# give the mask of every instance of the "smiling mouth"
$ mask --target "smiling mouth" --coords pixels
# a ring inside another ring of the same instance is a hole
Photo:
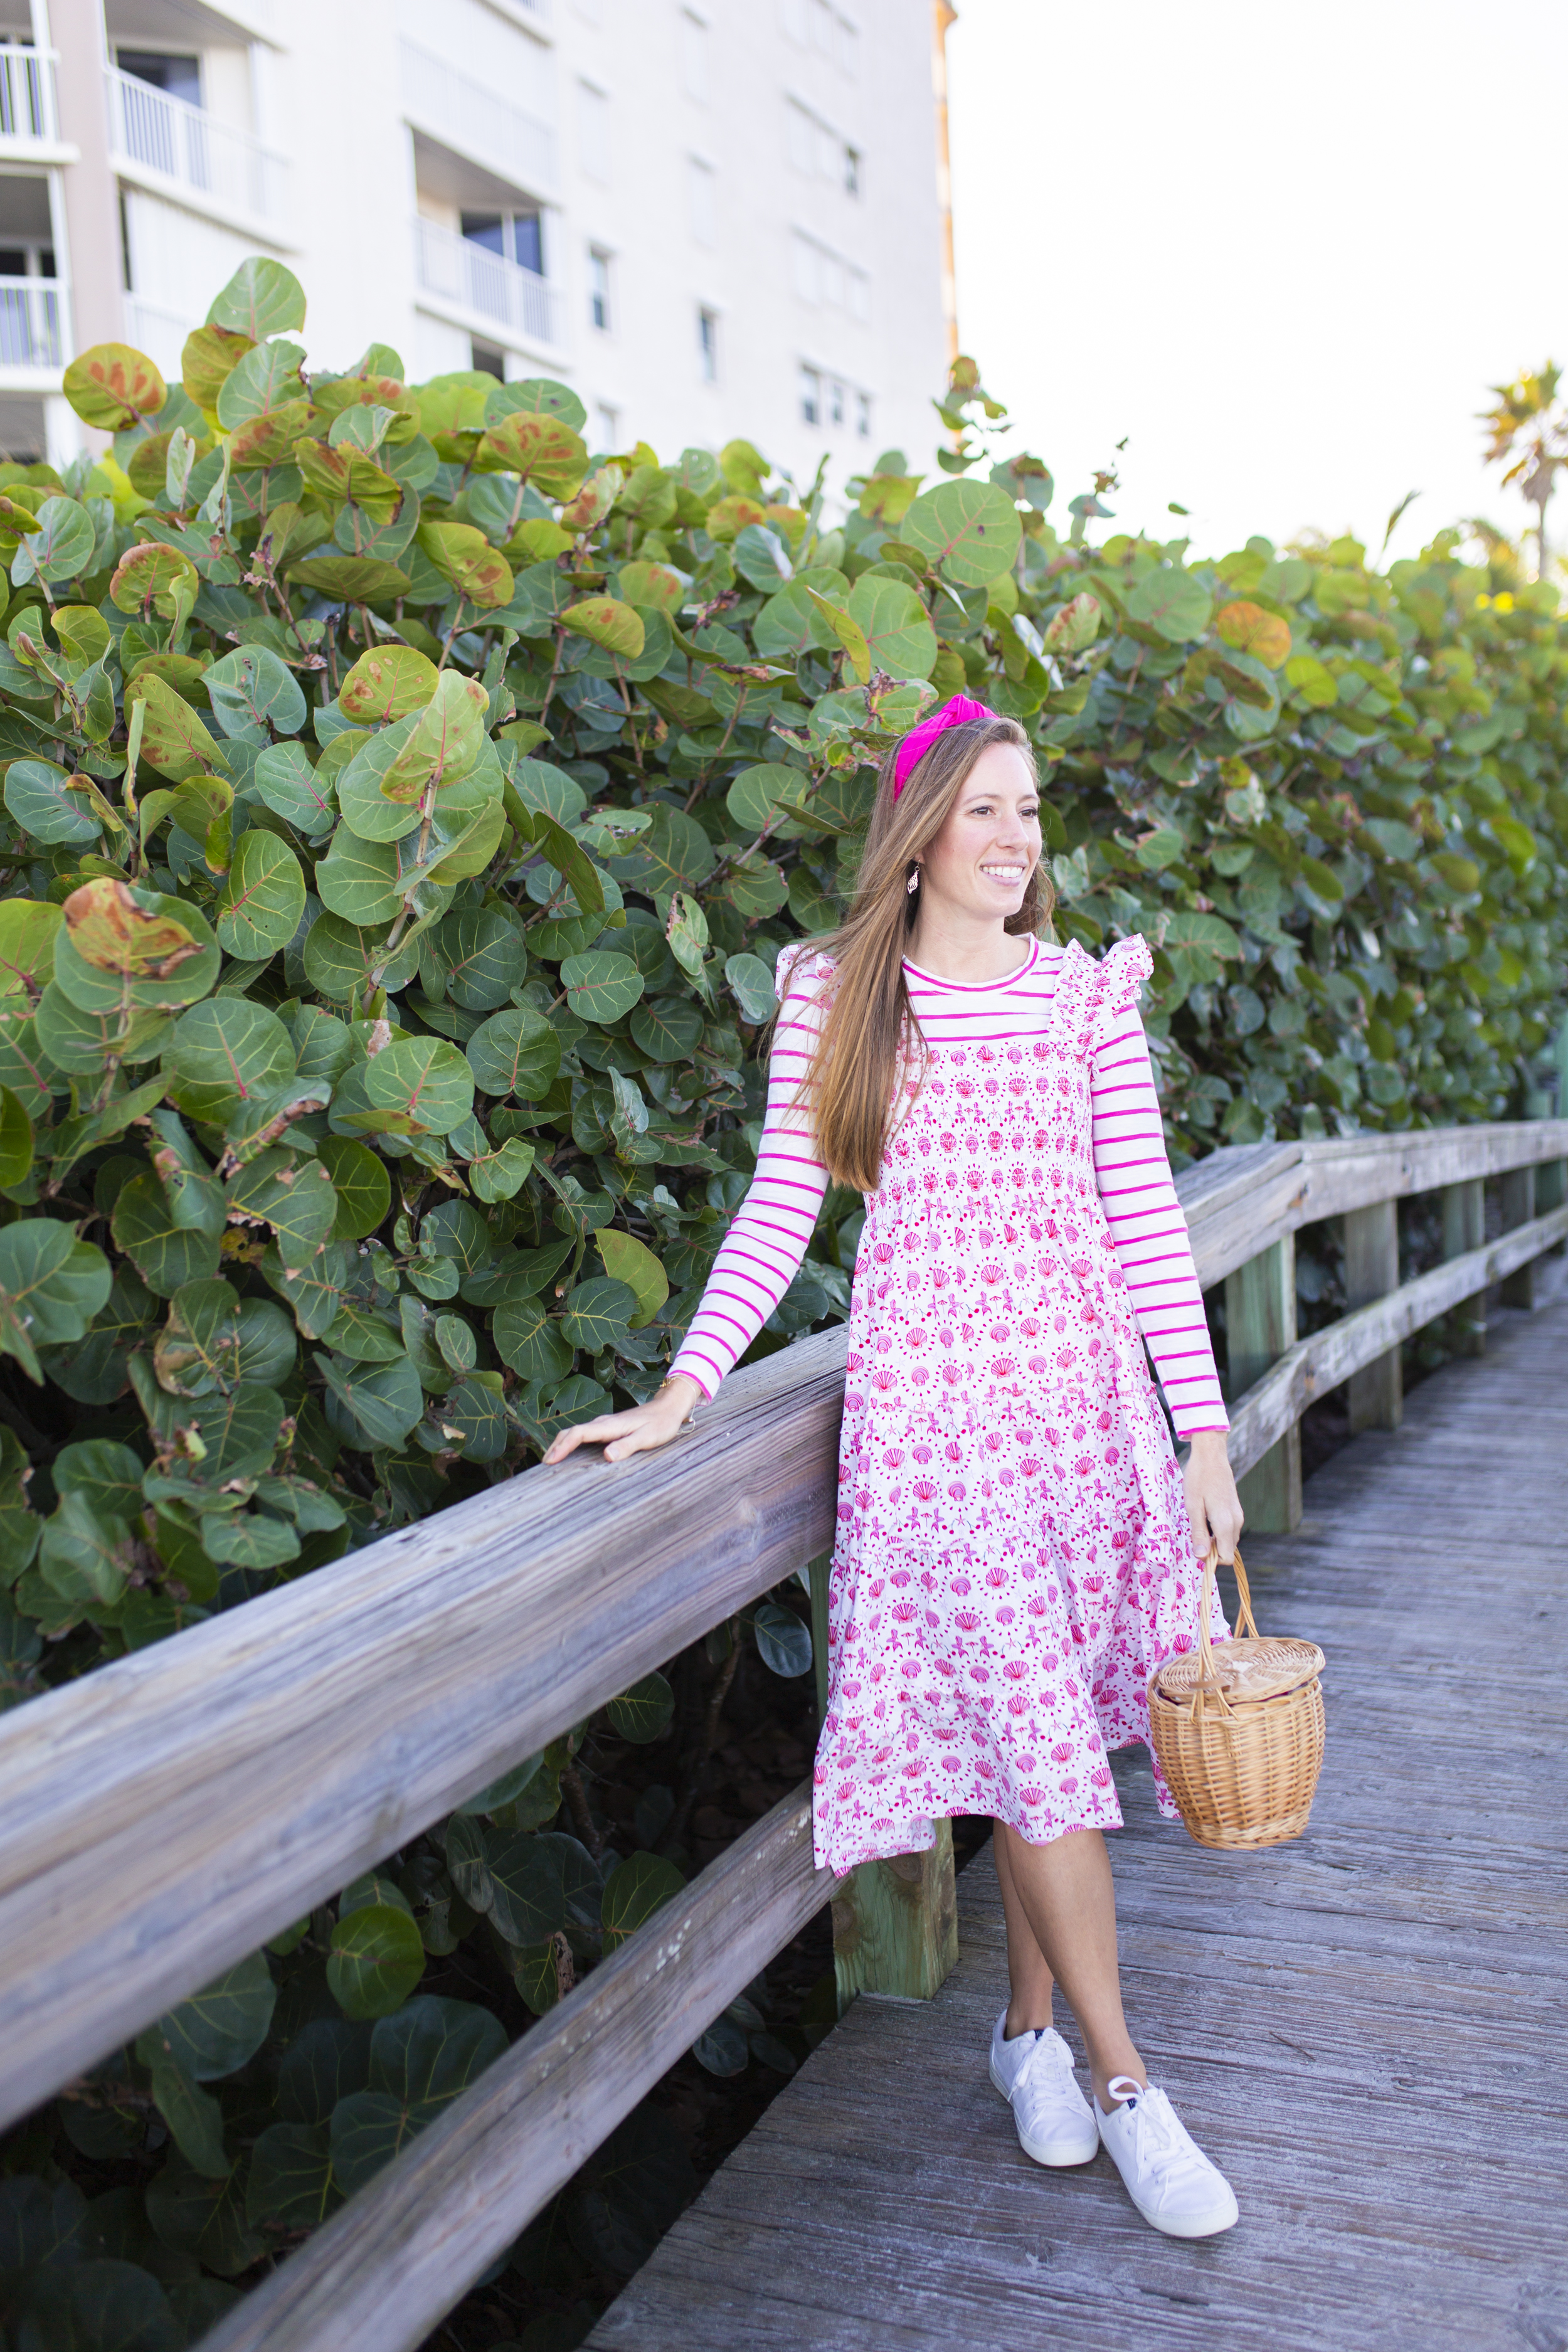
[[[1021,864],[1002,866],[983,866],[981,871],[988,877],[1005,884],[1022,880],[1025,869]]]

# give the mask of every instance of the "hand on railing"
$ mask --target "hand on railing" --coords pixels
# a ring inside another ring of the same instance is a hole
[[[542,1458],[547,1465],[562,1462],[582,1443],[605,1443],[606,1462],[619,1461],[641,1451],[657,1449],[670,1442],[689,1419],[695,1404],[705,1400],[697,1383],[685,1376],[674,1376],[646,1403],[625,1412],[604,1415],[561,1432]]]
[[[1212,1543],[1217,1545],[1220,1559],[1227,1562],[1233,1558],[1245,1518],[1227,1455],[1226,1432],[1200,1431],[1193,1436],[1183,1474],[1194,1552],[1200,1559],[1207,1558]]]

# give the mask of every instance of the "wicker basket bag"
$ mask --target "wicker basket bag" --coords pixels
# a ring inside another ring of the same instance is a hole
[[[1320,1678],[1325,1661],[1317,1644],[1295,1638],[1258,1638],[1245,1568],[1238,1551],[1234,1559],[1244,1636],[1213,1644],[1207,1629],[1218,1561],[1215,1546],[1205,1566],[1198,1612],[1198,1647],[1167,1660],[1151,1680],[1148,1696],[1153,1746],[1184,1823],[1194,1840],[1210,1848],[1253,1849],[1296,1838],[1306,1826],[1323,1756],[1326,1722]]]

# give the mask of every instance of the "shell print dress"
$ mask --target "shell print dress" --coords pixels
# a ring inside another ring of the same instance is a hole
[[[815,1857],[833,1870],[931,1844],[936,1819],[965,1812],[999,1818],[1036,1844],[1079,1828],[1121,1825],[1108,1749],[1149,1739],[1146,1684],[1161,1662],[1194,1640],[1198,1579],[1180,1472],[1147,1363],[1137,1314],[1097,1178],[1093,1100],[1108,1043],[1132,1031],[1148,1070],[1135,1001],[1151,960],[1143,940],[1127,939],[1097,963],[1079,948],[1034,950],[1018,985],[963,990],[907,969],[928,1055],[900,1101],[857,1252],[839,1465],[838,1529],[830,1578],[828,1704],[815,1762]],[[1186,1316],[1162,1330],[1162,1369],[1183,1433],[1226,1424],[1184,1228],[1161,1255],[1184,1255]],[[723,1259],[746,1244],[747,1200],[676,1365],[710,1390],[751,1312],[715,1347],[712,1325],[753,1305]],[[832,971],[818,958],[797,962],[788,991],[819,1006]],[[1162,1142],[1152,1188],[1174,1197]],[[800,1257],[776,1226],[766,1260]],[[1176,1817],[1155,1761],[1160,1810]]]

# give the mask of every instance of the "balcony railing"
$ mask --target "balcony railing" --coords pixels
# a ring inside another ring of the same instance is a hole
[[[511,183],[531,193],[554,188],[557,168],[556,136],[552,127],[406,39],[400,45],[404,110],[409,119],[459,152],[486,161]]]
[[[419,289],[443,304],[490,327],[500,342],[558,345],[561,340],[561,296],[544,278],[422,217],[416,221],[416,270]]]
[[[56,278],[0,277],[0,368],[56,369],[62,364],[60,319],[63,289]]]
[[[0,42],[0,140],[53,144],[58,138],[55,97],[53,54],[20,43]]]
[[[281,158],[244,131],[111,67],[107,71],[112,142],[116,158],[143,167],[231,212],[270,222],[280,222],[283,209],[285,166]]]

